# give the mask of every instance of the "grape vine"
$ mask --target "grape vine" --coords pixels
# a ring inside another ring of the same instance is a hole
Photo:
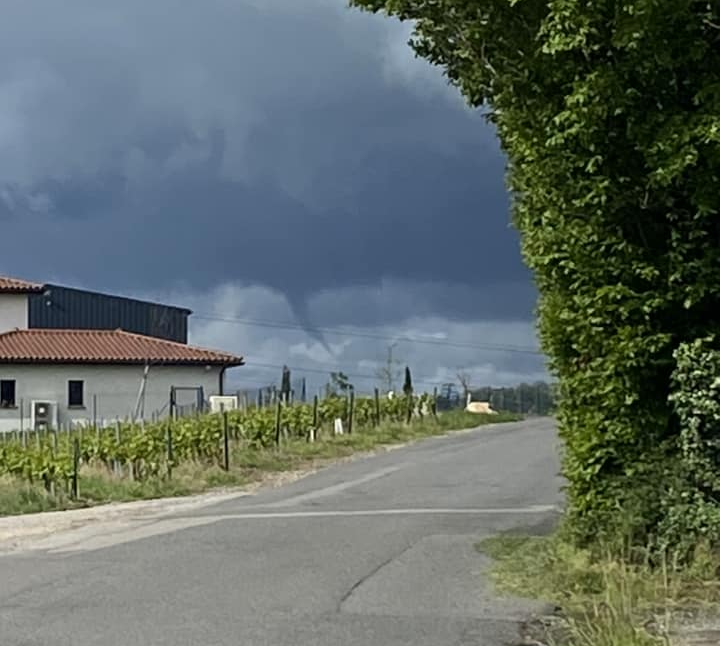
[[[220,466],[223,461],[225,422],[223,414],[205,414],[194,417],[165,420],[149,424],[121,422],[106,428],[77,428],[63,432],[48,431],[42,433],[30,432],[6,434],[0,441],[0,474],[32,483],[42,483],[49,492],[61,487],[68,492],[74,473],[75,444],[79,447],[79,462],[84,465],[99,466],[139,480],[166,475],[169,468],[190,460]],[[312,404],[279,404],[281,437],[291,439],[308,439],[317,414],[317,432],[331,433],[335,418],[340,418],[346,426],[349,420],[349,400],[343,397],[332,397],[318,403],[316,413]],[[379,422],[400,422],[408,420],[408,413],[415,416],[427,415],[433,408],[433,396],[425,395],[376,400],[370,397],[355,398],[353,408],[353,430],[366,432]],[[277,440],[277,407],[271,406],[226,412],[228,432],[234,446],[261,449],[273,447]],[[172,442],[172,451],[168,450],[168,436]]]

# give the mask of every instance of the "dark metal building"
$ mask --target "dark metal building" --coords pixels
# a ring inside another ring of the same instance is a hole
[[[28,294],[28,328],[59,329],[122,329],[129,332],[161,338],[187,344],[189,310],[181,308],[127,298],[54,285],[45,284],[43,291]]]

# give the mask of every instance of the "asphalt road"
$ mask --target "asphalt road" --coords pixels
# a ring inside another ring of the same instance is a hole
[[[347,646],[497,646],[519,642],[518,623],[535,609],[530,603],[498,598],[484,576],[488,561],[473,548],[480,538],[505,530],[551,527],[560,501],[556,434],[551,420],[533,420],[438,438],[346,464],[331,467],[294,484],[162,519],[130,521],[124,526],[56,535],[39,550],[0,557],[0,646],[304,646],[308,645]]]

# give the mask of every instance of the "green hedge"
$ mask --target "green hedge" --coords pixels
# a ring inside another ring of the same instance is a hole
[[[522,236],[522,249],[541,294],[538,310],[541,339],[560,384],[559,425],[565,448],[564,473],[568,480],[568,526],[581,544],[628,522],[636,541],[658,536],[664,511],[657,501],[672,494],[668,489],[676,475],[680,421],[669,401],[675,349],[720,329],[720,47],[720,6],[698,2],[536,0],[351,0],[351,4],[414,21],[414,51],[442,68],[472,106],[484,108],[509,159],[508,182],[513,195],[513,219]]]

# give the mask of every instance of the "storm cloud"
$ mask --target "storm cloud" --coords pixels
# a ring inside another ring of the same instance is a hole
[[[9,0],[4,3],[0,35],[0,272],[30,278],[201,303],[204,310],[234,309],[226,295],[259,289],[263,294],[244,315],[259,317],[279,298],[287,319],[303,315],[318,325],[391,328],[413,319],[466,325],[514,322],[524,327],[525,343],[535,344],[532,318],[535,290],[520,257],[518,239],[509,222],[503,158],[493,131],[478,112],[468,109],[440,72],[414,57],[407,45],[408,26],[348,9],[344,0],[206,0],[202,3],[77,0],[69,4],[43,0]],[[228,329],[209,331],[197,323],[197,339],[228,345]]]

